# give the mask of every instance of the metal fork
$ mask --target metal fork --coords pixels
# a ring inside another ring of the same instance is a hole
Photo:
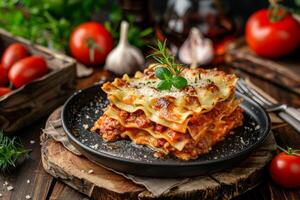
[[[275,112],[281,119],[285,121],[289,124],[297,131],[300,133],[300,111],[293,107],[289,106],[285,104],[275,104],[267,99],[253,88],[247,84],[245,80],[241,79],[240,78],[236,85],[236,87],[239,92],[244,94],[251,98],[264,108],[267,112]]]

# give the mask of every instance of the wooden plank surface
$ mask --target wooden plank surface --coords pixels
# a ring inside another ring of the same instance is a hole
[[[39,135],[43,126],[44,126],[46,119],[42,119],[32,126],[25,128],[17,133],[16,134],[21,136],[24,145],[33,149],[33,154],[32,159],[27,161],[10,175],[0,175],[0,193],[4,196],[0,199],[14,200],[25,199],[24,194],[29,193],[33,194],[34,199],[40,200],[47,199],[54,199],[75,200],[85,198],[84,196],[62,183],[53,178],[41,169],[40,154]],[[288,190],[280,187],[271,182],[269,177],[266,172],[263,173],[264,181],[254,189],[234,199],[235,200],[259,200],[263,199],[282,200],[282,199],[287,200],[289,199],[296,200],[300,199],[300,189]],[[272,96],[281,102],[290,104],[297,107],[300,107],[300,100],[299,96],[273,84],[260,78],[235,69],[228,66],[222,66],[225,70],[237,73],[242,77],[247,77],[251,79],[251,81],[266,91]],[[284,147],[287,145],[296,148],[300,148],[300,139],[299,134],[289,127],[276,129],[274,132],[278,143]],[[103,73],[102,71],[96,70],[93,76],[83,79],[78,80],[77,89],[85,88],[93,84],[93,82],[106,77],[107,72]],[[12,192],[7,192],[6,188],[2,185],[5,181],[9,181],[15,188]],[[30,186],[24,186],[24,182],[26,183],[27,178],[31,178],[32,181]],[[31,144],[28,142],[32,139],[36,140],[36,144]],[[38,186],[42,184],[44,186]]]
[[[19,133],[20,138],[26,148],[31,149],[30,159],[26,160],[22,165],[15,170],[9,174],[5,176],[0,176],[0,192],[4,197],[1,199],[14,200],[25,199],[25,195],[29,195],[35,199],[46,199],[49,190],[54,179],[54,178],[45,172],[42,166],[40,156],[40,151],[39,138],[41,131],[41,129],[44,125],[45,118],[35,124],[23,130],[27,130]],[[7,186],[3,185],[6,182],[15,188],[11,191],[7,191]],[[33,144],[29,141],[34,141],[35,143]],[[28,179],[31,183],[26,183]]]
[[[53,189],[52,194],[49,199],[50,200],[69,200],[67,199],[74,200],[85,200],[89,199],[86,195],[82,195],[84,194],[78,192],[70,187],[65,185],[65,184],[59,181],[55,184],[55,185]]]
[[[239,197],[235,198],[235,200],[242,200],[246,199],[253,200],[270,199],[275,200],[279,200],[300,199],[300,189],[285,189],[278,186],[273,183],[268,175],[266,170],[265,175],[264,182],[256,188]],[[280,102],[288,104],[294,106],[298,108],[300,107],[300,99],[299,95],[295,93],[273,84],[271,82],[267,81],[260,77],[251,75],[245,72],[235,69],[229,67],[230,71],[240,75],[242,77],[246,77],[250,79],[254,83],[269,94]],[[286,147],[288,146],[296,149],[300,148],[300,138],[298,133],[290,127],[286,126],[273,130],[277,143],[282,147]]]
[[[243,70],[247,72],[263,78],[279,86],[283,87],[300,95],[300,59],[299,54],[300,50],[295,52],[291,55],[281,58],[275,59],[270,59],[258,56],[249,49],[243,39],[241,39],[230,45],[226,54],[225,59],[230,64],[235,67]]]

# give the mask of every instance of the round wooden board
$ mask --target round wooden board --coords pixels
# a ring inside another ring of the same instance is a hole
[[[260,183],[265,165],[270,161],[276,149],[274,135],[270,133],[265,142],[245,160],[234,168],[219,172],[210,175],[192,178],[188,182],[174,188],[167,193],[159,197],[155,197],[142,186],[136,184],[129,180],[94,163],[83,157],[75,155],[63,147],[61,143],[57,142],[43,134],[41,138],[42,147],[41,152],[44,169],[49,173],[75,189],[87,195],[93,199],[101,200],[148,199],[185,199],[189,200],[198,199],[230,199],[243,193],[253,188]],[[61,109],[57,109],[50,116],[46,124],[46,129],[49,125],[48,121],[59,119]],[[87,173],[89,169],[94,169],[92,174]]]

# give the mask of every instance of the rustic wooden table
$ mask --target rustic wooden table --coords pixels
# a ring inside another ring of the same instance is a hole
[[[57,200],[77,200],[88,199],[88,197],[84,196],[45,172],[42,166],[41,159],[41,154],[39,141],[39,137],[41,133],[41,129],[45,126],[46,116],[32,125],[25,128],[17,133],[26,147],[32,149],[31,158],[24,163],[19,168],[8,175],[0,176],[0,192],[3,196],[0,199],[11,200],[17,200],[26,199],[26,195],[30,195],[31,199],[42,200],[46,199]],[[287,199],[300,199],[300,190],[289,190],[281,188],[272,183],[267,173],[264,173],[263,182],[258,187],[238,197],[236,200],[250,200],[272,199],[276,200]],[[254,76],[250,76],[242,72],[238,72],[239,76],[245,77],[249,77],[251,81],[266,91],[272,96],[281,102],[290,104],[297,107],[300,107],[300,100],[299,96],[277,86],[275,86]],[[285,127],[274,130],[277,142],[281,146],[288,146],[300,149],[300,135],[289,127]],[[77,87],[79,89],[85,88],[104,77],[108,77],[108,73],[98,70],[91,76],[87,78],[78,80]],[[5,184],[5,181],[15,188],[11,191],[7,191]],[[236,72],[236,70],[228,67],[227,66],[226,71]]]

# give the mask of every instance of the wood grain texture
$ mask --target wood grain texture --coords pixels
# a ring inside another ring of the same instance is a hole
[[[6,47],[12,43],[17,42],[21,43],[28,48],[32,55],[40,55],[45,58],[49,71],[46,75],[31,82],[20,88],[16,89],[12,92],[4,97],[0,97],[0,130],[4,130],[5,133],[11,133],[24,127],[34,122],[38,119],[50,113],[58,106],[64,103],[67,97],[71,95],[75,90],[75,79],[76,75],[75,62],[74,60],[63,55],[59,54],[37,45],[35,45],[24,39],[15,37],[1,29],[0,30],[0,53],[3,52]]]
[[[26,149],[31,149],[30,157],[20,166],[10,173],[2,175],[0,175],[0,192],[3,196],[1,200],[3,199],[8,200],[20,200],[25,199],[25,195],[29,195],[34,199],[39,200],[46,199],[52,185],[54,178],[47,173],[43,169],[40,157],[40,149],[39,140],[41,129],[44,125],[45,118],[36,122],[35,125],[29,126],[21,132],[20,131],[18,135]],[[6,182],[15,188],[11,191],[7,191],[7,186],[2,185]],[[34,141],[35,143],[33,144],[29,141]],[[27,184],[27,180],[31,181]]]
[[[252,190],[240,196],[235,198],[235,200],[259,200],[263,199],[270,200],[268,199],[277,200],[286,200],[291,198],[294,199],[300,199],[300,190],[294,189],[295,190],[285,189],[280,187],[274,184],[270,179],[267,172],[263,173],[263,178],[264,182],[260,185]],[[242,71],[237,68],[235,69],[228,65],[224,67],[231,72],[237,74],[241,77],[250,79],[254,83],[273,97],[279,102],[284,103],[291,105],[295,107],[300,107],[300,99],[298,94],[290,91],[283,87],[279,87],[275,85],[270,81],[265,81],[265,79],[261,78],[261,75],[257,76],[253,76],[253,73],[249,75],[246,71]],[[290,127],[286,126],[287,127],[281,127],[273,130],[274,135],[278,144],[282,147],[292,147],[296,149],[300,148],[300,138],[298,133]]]
[[[248,48],[243,39],[241,39],[235,43],[230,46],[227,53],[225,58],[226,62],[233,66],[260,77],[272,82],[273,83],[285,88],[296,93],[300,96],[300,62],[299,52],[284,58],[276,59],[269,59],[257,56]]]
[[[243,193],[255,187],[261,180],[264,167],[272,157],[275,150],[275,140],[271,133],[263,145],[256,150],[245,160],[234,168],[220,172],[207,176],[193,178],[188,182],[177,187],[159,197],[155,197],[143,187],[135,184],[122,176],[107,170],[91,162],[85,158],[77,156],[68,151],[59,143],[50,138],[42,136],[42,159],[43,165],[46,171],[55,177],[84,194],[95,199],[184,199],[192,200],[195,199],[230,199]],[[59,118],[59,111],[57,110],[50,116],[49,120]],[[93,168],[93,173],[89,175],[88,171]]]
[[[61,182],[59,180],[55,185],[53,190],[52,193],[52,194],[49,198],[49,200],[85,200],[85,198],[88,199],[88,197],[87,196],[82,194]]]

